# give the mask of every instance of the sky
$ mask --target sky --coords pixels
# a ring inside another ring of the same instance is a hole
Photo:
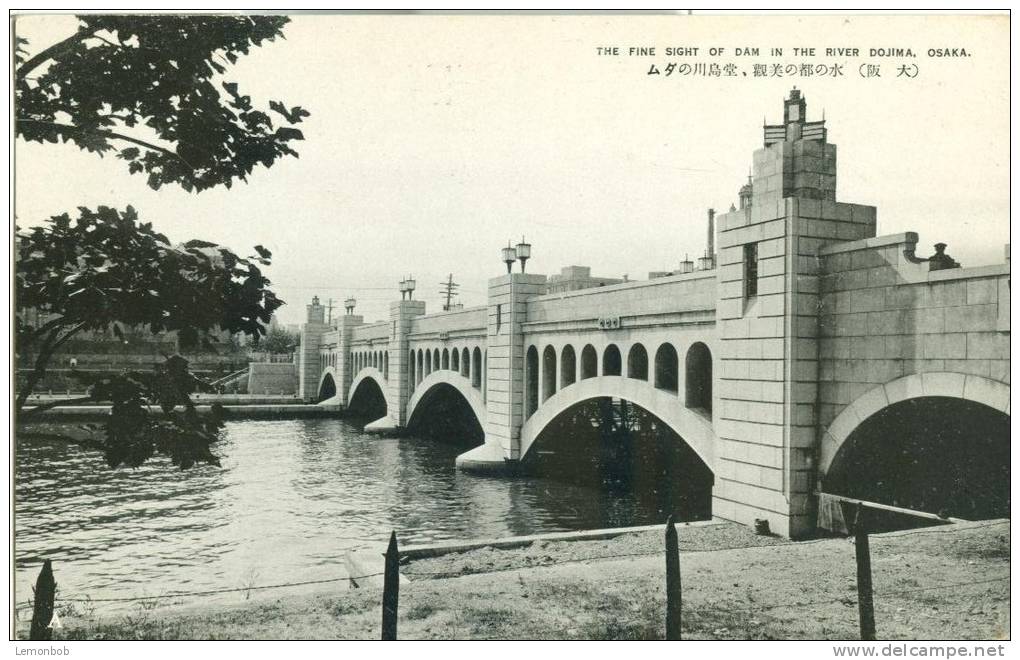
[[[252,51],[228,75],[265,108],[271,98],[309,109],[299,156],[253,172],[248,183],[194,194],[170,186],[154,192],[116,160],[78,151],[74,146],[15,143],[15,207],[19,225],[28,226],[81,205],[135,206],[140,216],[175,241],[202,237],[246,254],[257,243],[273,250],[272,287],[288,304],[277,314],[282,323],[301,323],[311,296],[337,302],[354,295],[366,320],[385,319],[401,278],[413,274],[430,312],[440,309],[440,282],[452,274],[466,306],[484,304],[487,279],[505,272],[498,250],[525,237],[533,246],[528,272],[552,274],[569,265],[589,265],[598,276],[644,279],[649,271],[674,269],[687,253],[694,259],[704,253],[706,209],[728,210],[763,139],[761,122],[780,123],[783,100],[795,84],[807,98],[809,121],[826,118],[830,141],[838,146],[837,200],[878,206],[878,234],[916,231],[922,257],[939,241],[965,266],[1000,262],[1009,236],[1009,19],[988,17],[538,16],[501,17],[297,15],[284,29],[285,38]],[[753,63],[846,63],[844,78],[648,76],[649,66],[669,63],[735,63],[750,72]],[[50,15],[20,18],[16,29],[35,52],[73,32],[74,18]],[[915,59],[871,57],[869,48],[913,48]],[[928,48],[967,48],[968,57],[928,58]],[[665,47],[699,47],[695,57],[667,57]],[[857,74],[860,63],[880,64],[880,77],[865,79]],[[829,48],[861,47],[859,58],[824,55]],[[900,62],[918,65],[916,79],[895,76]],[[630,46],[657,47],[655,57],[627,56]],[[760,47],[759,57],[736,57],[736,48]],[[597,55],[597,46],[619,46],[621,56]],[[793,47],[815,47],[815,56],[793,57]],[[782,57],[767,56],[772,46],[785,49]],[[726,49],[720,57],[709,56],[711,46]]]

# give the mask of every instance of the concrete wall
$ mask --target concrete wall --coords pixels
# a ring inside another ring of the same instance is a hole
[[[293,363],[249,363],[248,394],[296,394],[298,390],[298,366]]]
[[[411,324],[410,333],[420,339],[427,335],[443,333],[454,333],[467,330],[481,331],[486,327],[487,317],[487,307],[482,306],[425,315],[414,318]]]
[[[350,337],[352,344],[364,341],[376,341],[389,338],[390,334],[390,323],[383,321],[360,325],[352,327]]]
[[[820,349],[818,424],[820,434],[851,403],[878,385],[912,374],[936,372],[971,374],[1009,385],[1009,264],[930,271],[927,261],[918,262],[914,254],[918,237],[913,232],[826,247],[820,251],[821,280]]]
[[[631,282],[575,291],[542,295],[529,300],[527,310],[527,323],[570,321],[587,323],[603,316],[634,316],[675,312],[714,312],[716,304],[716,275],[714,270],[660,278],[648,281]],[[701,320],[713,320],[715,315],[701,316]]]

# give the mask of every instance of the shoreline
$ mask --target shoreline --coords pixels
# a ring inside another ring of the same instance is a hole
[[[406,561],[400,570],[410,580],[400,586],[400,639],[659,639],[664,605],[662,535],[653,530],[588,540],[537,540],[515,548],[480,547]],[[796,542],[774,537],[756,537],[747,527],[724,523],[679,528],[684,587],[685,637],[696,639],[855,639],[856,621],[853,544],[845,538],[823,538]],[[1009,520],[964,523],[871,536],[879,636],[883,639],[949,638],[986,639],[1009,634]],[[340,592],[333,588],[317,588],[283,596],[266,593],[247,601],[213,607],[199,603],[145,611],[120,620],[65,617],[56,639],[377,639],[381,590],[369,587]]]

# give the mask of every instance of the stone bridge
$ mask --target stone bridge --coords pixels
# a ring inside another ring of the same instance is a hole
[[[644,408],[676,432],[713,472],[712,514],[744,523],[766,518],[775,532],[796,537],[816,528],[819,493],[840,464],[857,465],[854,434],[890,411],[908,413],[903,404],[921,400],[967,402],[978,405],[960,413],[1009,417],[1009,260],[975,268],[958,267],[940,246],[931,258],[919,258],[916,233],[876,237],[876,208],[836,201],[836,147],[828,142],[824,122],[806,122],[806,102],[795,89],[784,103],[784,124],[765,127],[764,146],[753,153],[753,174],[728,212],[708,219],[711,253],[697,270],[689,266],[649,279],[550,294],[546,275],[514,272],[489,279],[486,305],[427,315],[424,301],[394,300],[387,320],[369,324],[353,313],[324,324],[323,308],[313,302],[301,337],[299,376],[302,397],[346,408],[368,387],[381,392],[387,413],[367,428],[396,430],[411,427],[438,387],[459,391],[484,430],[484,444],[458,457],[458,467],[468,470],[502,469],[525,458],[550,422],[579,402],[602,397],[626,400]]]

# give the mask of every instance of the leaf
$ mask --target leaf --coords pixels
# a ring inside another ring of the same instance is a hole
[[[272,252],[261,245],[257,245],[253,247],[259,255],[261,257],[265,259],[270,259],[272,256]]]
[[[276,136],[283,141],[298,140],[305,140],[302,131],[292,128],[282,127],[277,129]]]
[[[299,106],[295,106],[289,110],[280,101],[271,100],[269,105],[270,109],[285,117],[289,123],[300,123],[303,117],[310,116],[310,113]]]

